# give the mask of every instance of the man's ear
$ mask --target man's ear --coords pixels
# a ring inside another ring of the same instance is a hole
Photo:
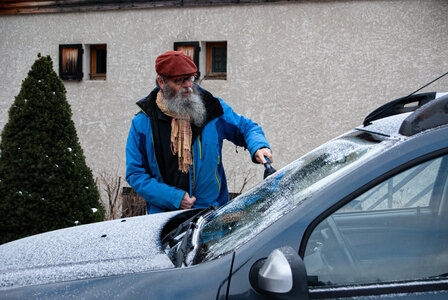
[[[161,76],[159,75],[157,75],[157,80],[159,86],[161,86],[159,87],[163,89],[165,84],[165,83]]]

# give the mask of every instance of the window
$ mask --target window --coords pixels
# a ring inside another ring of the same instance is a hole
[[[206,78],[221,79],[226,79],[227,69],[227,42],[206,42]]]
[[[448,154],[418,165],[396,175],[367,191],[322,221],[313,231],[308,241],[304,256],[310,286],[327,286],[331,287],[343,285],[374,284],[385,282],[415,280],[434,278],[447,273],[448,263]]]
[[[174,45],[174,50],[179,51],[181,51],[192,58],[195,64],[198,69],[198,77],[200,77],[199,58],[200,47],[199,46],[199,42],[175,42]]]
[[[99,45],[90,45],[90,80],[106,80],[107,64],[107,44],[101,44]]]
[[[190,56],[193,60],[198,68],[198,77],[202,79],[217,79],[226,80],[227,76],[227,41],[215,42],[199,42],[174,42],[174,50],[181,51]],[[205,51],[200,52],[202,47]],[[202,77],[201,74],[205,74]]]
[[[71,45],[59,45],[59,75],[61,79],[66,80],[82,80],[83,75],[82,68],[82,60],[83,50],[81,44],[73,44]]]

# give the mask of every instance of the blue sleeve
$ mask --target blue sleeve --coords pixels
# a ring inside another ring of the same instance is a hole
[[[126,179],[130,186],[147,202],[151,205],[157,206],[163,210],[177,210],[186,191],[164,184],[159,174],[155,157],[153,150],[151,134],[150,121],[146,115],[140,114],[133,119],[129,133],[126,146]]]
[[[238,146],[246,147],[249,151],[254,162],[254,153],[261,148],[270,148],[266,138],[262,129],[258,124],[243,116],[238,114],[225,102],[221,99],[219,99],[224,113],[222,117],[221,117],[225,123],[223,130],[224,138],[232,142]]]

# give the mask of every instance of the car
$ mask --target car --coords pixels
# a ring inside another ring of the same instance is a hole
[[[220,208],[194,209],[121,219],[67,228],[24,238],[0,246],[0,299],[292,299],[391,299],[448,299],[448,93],[432,93],[415,94],[389,102],[368,115],[360,126],[326,143],[272,174],[256,186]]]

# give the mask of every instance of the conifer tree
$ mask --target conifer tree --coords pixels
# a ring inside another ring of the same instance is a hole
[[[9,119],[2,131],[0,145],[0,227],[1,243],[43,232],[71,226],[104,220],[104,209],[100,203],[98,191],[78,140],[70,106],[66,99],[65,87],[53,69],[53,63],[50,56],[45,57],[40,54],[22,84],[21,89],[9,111]]]

